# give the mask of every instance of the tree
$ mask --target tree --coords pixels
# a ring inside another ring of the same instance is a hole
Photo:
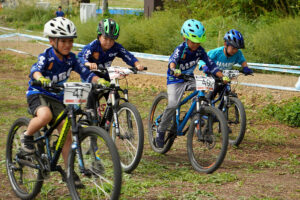
[[[102,12],[103,10],[102,14],[105,15],[108,11],[108,0],[103,0],[102,5]]]

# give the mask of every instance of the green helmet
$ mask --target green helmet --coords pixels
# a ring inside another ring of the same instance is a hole
[[[103,35],[109,38],[116,40],[119,36],[120,28],[118,24],[112,19],[104,19],[99,22],[98,29],[97,31],[98,35]]]

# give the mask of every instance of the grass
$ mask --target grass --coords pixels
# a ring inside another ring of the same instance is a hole
[[[177,138],[171,151],[164,155],[157,154],[151,150],[148,143],[146,119],[153,99],[161,90],[153,85],[147,88],[129,87],[129,97],[131,102],[138,107],[143,119],[145,128],[145,147],[143,157],[137,169],[131,174],[123,174],[122,194],[121,199],[283,199],[282,191],[289,191],[287,198],[296,199],[300,195],[296,190],[297,184],[283,183],[279,185],[278,181],[271,188],[267,188],[268,195],[263,192],[260,187],[264,187],[264,182],[257,181],[255,189],[250,186],[261,177],[273,182],[273,177],[279,176],[291,180],[299,175],[299,155],[293,145],[297,145],[299,130],[295,128],[291,128],[277,122],[276,126],[263,124],[260,119],[250,118],[255,122],[248,125],[248,132],[240,148],[229,148],[225,161],[219,170],[212,174],[201,174],[194,171],[187,159],[185,137]],[[30,65],[36,60],[26,56],[18,56],[8,53],[0,53],[0,69],[1,73],[0,80],[0,128],[1,136],[0,149],[4,151],[6,135],[10,126],[17,117],[28,116],[25,94],[27,88],[28,74]],[[51,178],[46,180],[38,199],[69,199],[68,192],[58,173],[51,173]],[[254,94],[250,94],[242,102],[248,102],[252,98],[256,99],[255,105],[246,108],[247,115],[257,115],[256,110],[263,98],[258,98]],[[6,185],[5,189],[9,188],[5,169],[4,154],[1,153],[0,170],[3,177],[0,185]],[[230,194],[225,192],[230,190],[235,192]],[[7,198],[11,197],[10,193],[6,192]],[[271,99],[272,94],[265,94]],[[63,190],[63,195],[57,195]],[[274,171],[274,173],[270,178],[270,173]],[[244,190],[249,190],[245,194]],[[275,193],[270,196],[270,192]]]

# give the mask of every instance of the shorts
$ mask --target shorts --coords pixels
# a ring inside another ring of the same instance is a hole
[[[41,94],[34,94],[27,97],[27,100],[29,107],[30,112],[35,116],[38,108],[45,107],[43,106],[49,107],[52,113],[53,117],[52,121],[56,119],[60,113],[64,110],[65,107],[63,103],[58,100],[55,99]]]

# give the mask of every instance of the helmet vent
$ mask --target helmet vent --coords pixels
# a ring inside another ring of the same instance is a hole
[[[67,35],[63,32],[60,32],[61,35]]]
[[[197,29],[199,29],[199,26],[196,24]]]
[[[52,23],[49,24],[53,27],[56,26]]]
[[[189,27],[191,27],[191,24],[188,24]]]
[[[50,31],[54,34],[57,34],[57,32],[53,30]]]
[[[192,29],[189,29],[190,32],[196,32]]]
[[[68,23],[67,28],[69,33],[71,33],[71,29],[69,24]]]

